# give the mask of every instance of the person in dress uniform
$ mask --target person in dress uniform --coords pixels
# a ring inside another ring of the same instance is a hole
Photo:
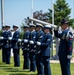
[[[70,61],[72,57],[73,43],[73,35],[71,31],[69,29],[69,23],[67,19],[62,19],[61,24],[61,29],[62,29],[60,33],[59,34],[58,29],[57,27],[54,31],[56,37],[59,38],[60,38],[59,52],[58,52],[60,64],[62,73],[62,75],[71,75],[70,70]]]
[[[44,35],[41,41],[37,41],[37,46],[38,44],[41,48],[41,52],[42,58],[44,69],[44,75],[51,75],[50,62],[50,49],[52,40],[52,36],[50,32],[51,28],[51,26],[49,25],[45,25],[44,28]]]
[[[24,32],[22,44],[23,44],[22,47],[23,45],[22,51],[23,49],[23,54],[24,60],[23,69],[29,69],[29,41],[28,43],[29,39],[30,32],[29,29],[29,25],[24,25]]]
[[[37,72],[38,72],[37,75],[43,75],[44,73],[43,68],[43,64],[41,52],[40,46],[37,45],[36,48],[36,60]],[[42,30],[43,26],[42,24],[36,23],[36,43],[37,41],[41,42],[43,37],[44,33]]]
[[[13,48],[11,48],[11,57],[13,57]],[[12,28],[11,31],[12,36],[13,38],[14,31]]]
[[[18,30],[18,25],[13,25],[14,35],[13,33],[12,41],[12,45],[14,57],[14,67],[19,67],[20,65],[20,52],[19,43],[20,39],[19,41],[20,36],[20,32]]]
[[[11,45],[10,39],[12,35],[11,36],[10,25],[6,25],[6,29],[3,40],[3,46],[5,50],[5,54],[6,64],[10,64],[10,57]]]
[[[3,44],[2,47],[2,62],[6,62],[6,58],[5,60],[6,57],[5,54],[5,50]],[[6,27],[4,25],[2,28],[2,37],[6,36],[5,35]],[[3,42],[3,38],[0,42],[1,42],[2,45]]]
[[[29,52],[30,64],[30,71],[32,72],[36,71],[36,62],[35,57],[36,45],[35,47],[36,36],[35,25],[34,24],[30,24],[30,30],[29,43]]]

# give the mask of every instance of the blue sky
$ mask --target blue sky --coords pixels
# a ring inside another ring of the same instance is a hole
[[[29,16],[31,16],[31,1],[33,0],[4,0],[4,20],[5,24],[8,24],[12,26],[14,24],[18,24],[20,26],[23,21],[23,19]],[[53,8],[51,7],[52,5],[51,6],[52,0],[34,0],[34,6],[33,11],[39,10],[43,10],[44,12],[48,11],[48,8]],[[71,9],[71,14],[70,14],[72,19],[73,17],[74,19],[74,7],[73,9],[74,5],[74,0],[66,0],[67,2],[68,4],[69,2],[69,6],[72,10]],[[1,6],[0,7],[0,29],[1,27]],[[56,0],[53,1],[55,2]],[[1,5],[1,1],[0,4]]]

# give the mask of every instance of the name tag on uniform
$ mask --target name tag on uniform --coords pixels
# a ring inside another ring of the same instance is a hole
[[[29,37],[28,35],[27,38]]]
[[[32,37],[35,38],[35,37],[36,36]]]
[[[40,36],[41,39],[43,36]]]
[[[50,41],[50,39],[46,40],[49,41]]]
[[[36,48],[36,45],[33,47]]]

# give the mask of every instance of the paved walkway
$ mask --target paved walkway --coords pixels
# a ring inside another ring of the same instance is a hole
[[[50,63],[59,63],[59,60],[50,60]],[[71,63],[74,63],[74,58],[72,58]]]

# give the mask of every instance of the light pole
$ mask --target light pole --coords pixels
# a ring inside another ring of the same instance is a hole
[[[4,0],[1,0],[1,29],[2,27],[3,25],[4,27]]]

